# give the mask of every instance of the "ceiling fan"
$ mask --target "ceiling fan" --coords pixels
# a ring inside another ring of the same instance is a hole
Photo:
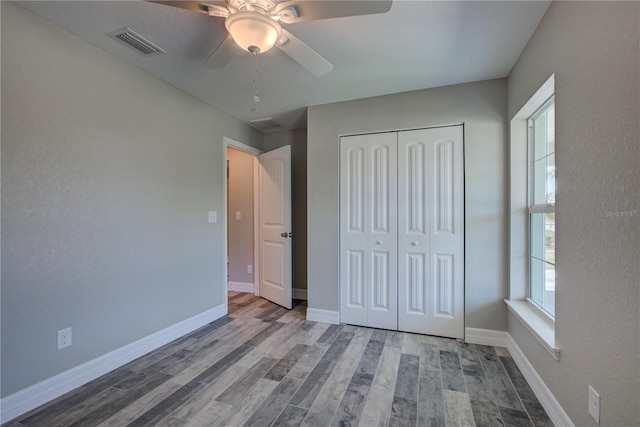
[[[392,0],[293,0],[289,1],[269,0],[216,0],[194,1],[163,1],[147,0],[151,2],[189,10],[224,19],[225,26],[229,34],[208,59],[204,65],[210,68],[223,68],[237,52],[237,46],[255,55],[268,51],[274,45],[316,76],[325,75],[333,69],[333,65],[307,45],[284,28],[281,24],[291,24],[308,21],[351,16],[385,13],[390,9]]]

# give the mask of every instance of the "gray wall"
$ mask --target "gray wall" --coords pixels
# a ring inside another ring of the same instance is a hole
[[[228,246],[229,268],[229,281],[254,284],[254,274],[247,272],[247,265],[254,265],[254,156],[232,148],[227,148],[227,156],[229,164],[228,189]],[[240,212],[240,220],[236,220],[236,212]]]
[[[293,288],[307,290],[307,129],[300,129],[291,131],[264,134],[264,150],[269,151],[287,145],[292,146],[292,225],[294,234],[292,251],[293,279]]]
[[[2,397],[224,303],[224,135],[260,147],[263,134],[30,14],[14,4],[1,2],[2,107],[2,278],[1,324]],[[56,351],[56,330],[73,326],[73,347]],[[210,209],[218,212],[218,223],[209,225],[206,214]]]
[[[532,39],[509,76],[508,87],[508,112],[511,119],[551,73],[555,73],[557,194],[556,217],[557,242],[556,341],[561,350],[560,362],[556,362],[514,316],[508,318],[508,330],[576,426],[596,426],[587,411],[587,386],[591,385],[601,394],[601,426],[637,426],[640,419],[639,279],[640,275],[640,176],[639,137],[640,67],[639,54],[640,4],[636,2],[596,3],[553,2]]]
[[[339,311],[339,136],[343,134],[444,125],[465,122],[465,180],[466,238],[465,245],[466,327],[506,330],[506,310],[503,300],[507,294],[506,283],[506,170],[506,79],[496,80],[432,89],[313,107],[308,110],[308,260],[308,280],[309,308]]]

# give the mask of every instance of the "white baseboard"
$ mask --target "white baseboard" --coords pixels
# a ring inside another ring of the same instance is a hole
[[[107,373],[203,326],[227,314],[225,305],[223,304],[166,328],[125,346],[96,358],[1,399],[0,404],[1,410],[0,423],[5,423]]]
[[[307,308],[307,320],[325,323],[334,324],[339,324],[339,312],[337,311],[318,309],[311,308]]]
[[[296,299],[303,300],[307,300],[307,290],[305,289],[299,289],[293,288],[293,298]]]
[[[570,427],[574,427],[573,423],[542,379],[535,370],[515,341],[510,334],[507,334],[508,341],[507,348],[513,359],[527,381],[533,391],[555,426]]]
[[[255,292],[254,287],[254,283],[244,282],[235,282],[229,281],[228,284],[228,290],[230,291],[241,292],[253,293]]]
[[[467,327],[465,330],[465,342],[473,344],[501,347],[507,347],[509,334],[505,331],[489,330],[485,329],[471,328]]]

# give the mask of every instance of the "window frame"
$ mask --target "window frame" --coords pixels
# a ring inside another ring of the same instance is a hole
[[[555,300],[554,303],[554,314],[547,310],[542,303],[535,300],[532,296],[534,283],[532,283],[532,262],[534,258],[544,264],[549,264],[554,266],[554,277],[556,272],[555,253],[554,248],[554,262],[552,263],[544,259],[537,257],[532,254],[532,215],[537,214],[547,214],[551,213],[555,214],[555,171],[554,174],[554,203],[549,203],[547,199],[545,204],[535,204],[535,150],[535,120],[545,113],[552,105],[554,108],[554,135],[555,133],[555,94],[552,94],[549,98],[544,101],[540,105],[527,119],[527,225],[526,229],[527,253],[527,295],[526,300],[530,302],[540,313],[554,321],[555,319]],[[554,170],[555,168],[555,136],[554,138]]]

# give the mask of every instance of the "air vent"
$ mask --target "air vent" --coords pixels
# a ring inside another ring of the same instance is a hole
[[[271,118],[266,118],[260,119],[253,120],[249,122],[252,126],[264,132],[282,130],[282,126],[276,122]]]
[[[166,53],[164,50],[150,42],[140,35],[128,28],[123,28],[108,34],[109,36],[131,48],[142,55],[147,57],[159,54]]]

